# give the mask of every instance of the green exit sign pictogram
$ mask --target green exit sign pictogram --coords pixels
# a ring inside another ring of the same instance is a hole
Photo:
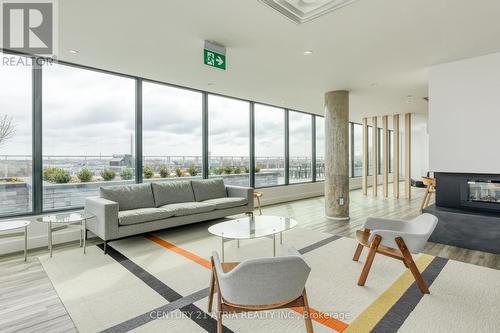
[[[214,51],[206,49],[204,49],[204,63],[209,66],[225,70],[226,68],[226,57],[224,54],[218,53]]]

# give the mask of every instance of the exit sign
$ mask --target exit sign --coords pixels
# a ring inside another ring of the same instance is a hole
[[[221,69],[226,71],[226,62],[225,47],[221,45],[211,42],[205,41],[204,54],[204,64],[213,67]]]

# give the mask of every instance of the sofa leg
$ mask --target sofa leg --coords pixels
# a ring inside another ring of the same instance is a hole
[[[107,245],[108,241],[104,241],[103,248],[104,255],[108,254],[107,253]]]
[[[253,217],[254,215],[254,213],[252,212],[247,212],[246,215],[250,217]]]

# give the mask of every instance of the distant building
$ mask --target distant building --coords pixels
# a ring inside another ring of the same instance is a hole
[[[133,159],[131,154],[124,154],[120,155],[113,155],[113,156],[109,163],[110,169],[111,169],[118,172],[125,168],[132,168],[133,166]]]

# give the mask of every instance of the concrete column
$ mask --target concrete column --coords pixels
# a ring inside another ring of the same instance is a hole
[[[325,143],[326,147],[325,160],[325,212],[327,218],[339,220],[349,220],[349,214],[349,135],[349,91],[332,91],[325,94]]]

